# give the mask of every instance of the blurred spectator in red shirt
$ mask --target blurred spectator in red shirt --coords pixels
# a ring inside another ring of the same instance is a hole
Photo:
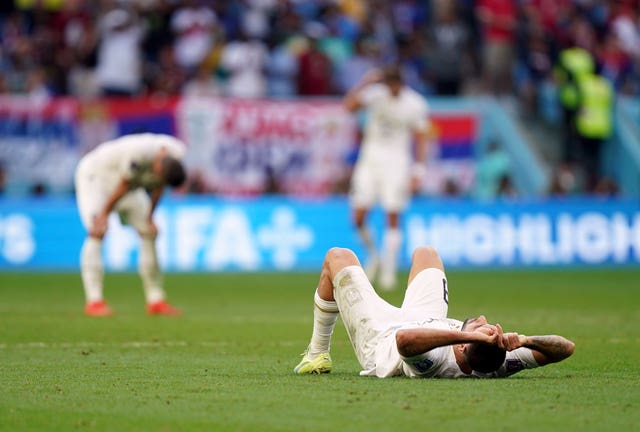
[[[476,7],[476,14],[482,30],[483,44],[482,63],[485,85],[489,91],[496,95],[503,95],[512,91],[512,69],[514,62],[514,52],[515,32],[517,25],[516,3],[511,0],[479,0]]]
[[[307,30],[307,36],[309,44],[308,49],[301,54],[298,61],[298,94],[302,96],[317,96],[333,94],[332,81],[332,64],[330,58],[320,49],[319,40],[322,35],[322,30],[317,27],[313,26]]]

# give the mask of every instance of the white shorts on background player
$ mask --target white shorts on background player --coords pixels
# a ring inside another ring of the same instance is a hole
[[[334,277],[335,297],[343,321],[359,362],[363,369],[359,374],[366,376],[388,377],[393,376],[457,378],[467,376],[459,368],[455,360],[453,346],[440,347],[418,356],[404,359],[398,352],[395,338],[397,330],[411,328],[423,328],[460,329],[462,322],[458,320],[447,318],[448,306],[448,290],[446,276],[441,270],[432,268],[421,271],[413,280],[406,290],[405,297],[400,308],[393,306],[378,296],[360,266],[350,266],[343,269]],[[478,377],[501,377],[510,375],[524,369],[538,366],[528,348],[520,348],[508,353],[504,364],[499,370],[491,374],[473,374]]]
[[[133,189],[124,196],[116,203],[115,208],[123,223],[127,223],[140,232],[146,230],[151,201],[145,189],[159,185],[162,180],[152,173],[152,163],[156,155],[162,148],[166,148],[169,155],[179,160],[184,159],[185,147],[181,141],[169,135],[155,134],[136,134],[126,136],[101,144],[82,158],[78,165],[75,178],[77,202],[82,223],[87,230],[91,227],[95,215],[102,211],[106,202],[123,179],[128,179]]]

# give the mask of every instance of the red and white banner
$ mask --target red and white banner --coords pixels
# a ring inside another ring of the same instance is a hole
[[[190,144],[189,157],[187,162],[192,170],[201,173],[209,189],[226,194],[255,194],[272,191],[296,195],[325,195],[333,192],[337,181],[348,172],[348,156],[353,149],[356,126],[354,120],[336,101],[260,100],[241,100],[183,99],[176,109],[177,135]]]

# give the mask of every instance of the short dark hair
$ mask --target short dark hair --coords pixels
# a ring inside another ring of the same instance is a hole
[[[183,165],[181,161],[170,156],[163,157],[161,162],[162,170],[162,176],[168,186],[177,187],[181,185],[185,182],[186,178],[186,173]]]
[[[469,343],[465,354],[467,363],[472,370],[482,373],[490,373],[496,371],[504,363],[506,356],[506,351],[494,345],[490,345],[481,343]]]
[[[401,68],[397,65],[392,65],[386,67],[383,72],[383,81],[388,84],[395,83],[403,83],[403,78]]]

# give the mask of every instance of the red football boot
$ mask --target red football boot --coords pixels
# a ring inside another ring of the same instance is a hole
[[[86,304],[85,309],[85,313],[87,316],[100,317],[110,316],[114,313],[105,301],[101,300],[102,301],[97,301]]]
[[[153,315],[161,315],[176,316],[181,315],[181,310],[174,307],[165,301],[163,300],[153,303],[147,304],[147,310],[148,314]]]

